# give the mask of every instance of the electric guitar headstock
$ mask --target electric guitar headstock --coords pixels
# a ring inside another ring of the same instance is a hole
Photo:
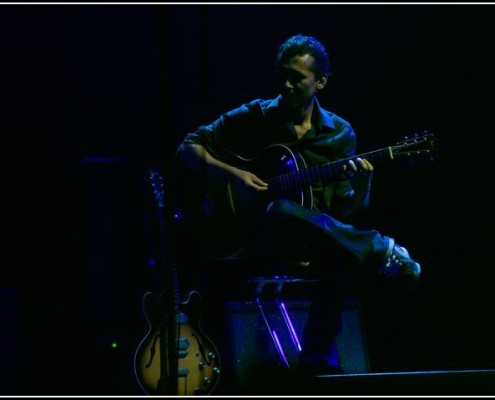
[[[159,208],[163,209],[165,205],[164,198],[164,187],[165,187],[163,175],[162,176],[161,172],[155,169],[151,169],[149,172],[149,180],[151,185],[153,196]]]

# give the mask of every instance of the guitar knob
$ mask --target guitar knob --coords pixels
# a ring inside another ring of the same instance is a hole
[[[213,352],[209,352],[208,355],[208,357],[210,360],[215,359],[215,354]]]
[[[220,373],[220,369],[218,367],[214,367],[212,370],[215,375],[219,375]]]
[[[212,380],[208,377],[204,377],[203,379],[203,383],[206,385],[209,385],[211,381]]]
[[[199,362],[198,366],[200,371],[201,371],[205,368],[205,364],[202,360],[201,362]]]

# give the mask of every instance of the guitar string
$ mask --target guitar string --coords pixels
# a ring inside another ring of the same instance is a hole
[[[279,184],[281,191],[301,186],[310,184],[326,173],[330,173],[329,179],[331,179],[332,175],[343,171],[337,171],[337,167],[343,166],[344,163],[357,158],[367,158],[374,160],[388,153],[392,159],[394,154],[398,150],[394,150],[402,147],[406,149],[417,146],[419,143],[427,142],[428,149],[415,150],[419,154],[423,151],[429,153],[435,146],[436,141],[433,134],[426,131],[421,135],[414,134],[413,139],[405,141],[394,146],[390,146],[358,155],[349,157],[321,165],[307,168],[298,171],[294,171],[274,177],[265,179],[269,185],[275,186]],[[409,155],[415,152],[411,149],[406,153]]]
[[[344,172],[343,165],[350,160],[354,160],[359,157],[374,160],[390,151],[390,147],[381,149],[362,154],[358,156],[353,156],[328,163],[321,165],[309,167],[301,170],[290,172],[266,179],[266,181],[270,187],[270,185],[274,186],[282,191],[301,186],[310,184],[324,175],[328,175],[329,179],[338,173]]]

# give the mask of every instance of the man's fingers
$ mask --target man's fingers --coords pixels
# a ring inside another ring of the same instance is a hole
[[[257,176],[253,175],[253,183],[254,183],[262,187],[268,187],[268,183],[265,182],[259,178]]]

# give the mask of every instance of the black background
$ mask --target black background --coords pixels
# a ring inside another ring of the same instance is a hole
[[[12,393],[138,394],[129,364],[130,355],[146,328],[140,312],[140,295],[150,285],[143,178],[150,166],[167,170],[178,143],[188,131],[215,118],[218,114],[255,97],[274,97],[273,62],[277,47],[287,37],[298,32],[314,35],[327,45],[331,58],[332,77],[319,102],[351,122],[358,134],[358,150],[363,152],[385,147],[424,129],[435,133],[440,145],[434,161],[412,166],[400,163],[376,166],[372,203],[359,225],[376,228],[405,245],[423,267],[423,279],[416,291],[404,294],[379,285],[365,290],[364,317],[373,371],[453,370],[495,368],[495,354],[491,316],[495,284],[492,257],[492,169],[491,144],[495,73],[492,51],[495,44],[494,7],[490,5],[236,5],[3,5],[0,9],[0,109],[2,184],[1,264],[2,310],[6,323],[3,344],[8,353],[4,366],[4,391]],[[110,342],[117,341],[118,349],[111,349]]]

